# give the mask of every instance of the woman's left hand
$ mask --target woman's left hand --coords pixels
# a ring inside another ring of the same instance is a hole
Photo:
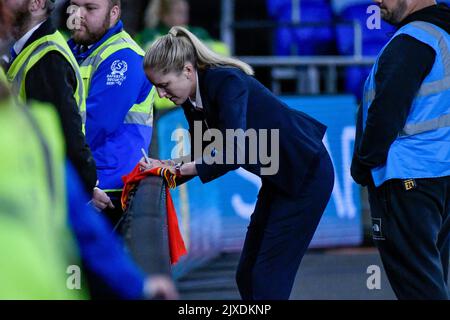
[[[176,173],[175,166],[173,165],[161,163],[161,165],[157,166],[160,168],[167,169],[171,174],[176,175]]]

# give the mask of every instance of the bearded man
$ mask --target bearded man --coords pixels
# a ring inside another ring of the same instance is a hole
[[[450,235],[450,41],[450,8],[433,0],[374,0],[379,5],[382,18],[399,29],[379,54],[364,87],[364,98],[358,113],[354,155],[350,172],[356,182],[368,188],[372,220],[373,239],[379,251],[384,267],[392,288],[398,298],[404,300],[427,299],[450,299],[448,282]]]
[[[116,224],[123,214],[120,203],[120,198],[123,187],[122,176],[130,173],[142,156],[141,149],[148,150],[152,134],[154,90],[144,74],[142,63],[144,52],[123,29],[120,0],[72,0],[69,10],[72,14],[69,18],[68,25],[72,33],[69,45],[80,66],[86,93],[86,109],[81,111],[87,140],[96,162],[100,188],[106,192],[103,198],[94,198],[94,204],[105,213],[112,223]]]
[[[67,148],[66,153],[68,158],[74,165],[84,184],[86,191],[92,195],[97,179],[95,163],[82,131],[80,111],[85,101],[83,94],[83,85],[78,66],[74,57],[61,34],[54,28],[49,17],[55,5],[55,0],[4,0],[4,6],[12,16],[12,28],[11,32],[15,42],[10,51],[10,56],[7,67],[7,76],[12,85],[13,93],[23,104],[33,100],[49,103],[55,107],[62,126]]]

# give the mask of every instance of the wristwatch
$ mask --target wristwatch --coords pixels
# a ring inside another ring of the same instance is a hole
[[[180,177],[182,176],[181,173],[181,167],[183,163],[178,163],[174,166],[175,170],[175,173],[176,177]]]

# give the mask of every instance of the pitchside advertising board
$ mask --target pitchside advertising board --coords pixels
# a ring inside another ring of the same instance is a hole
[[[251,213],[252,214],[261,182],[258,177],[240,168],[207,184],[203,184],[197,178],[171,191],[179,219],[179,222],[189,253],[175,268],[175,275],[179,275],[224,251],[241,250]],[[360,189],[353,181],[350,175],[350,170],[355,132],[355,117],[357,106],[354,96],[336,96],[302,97],[280,97],[292,108],[305,112],[328,126],[328,130],[323,140],[332,158],[335,170],[335,183],[332,196],[313,239],[310,247],[317,248],[360,244],[363,238],[361,214]],[[158,132],[160,155],[163,159],[170,158],[173,150],[181,144],[185,155],[190,152],[189,139],[186,132],[187,124],[182,109],[178,109],[161,117],[158,123]]]

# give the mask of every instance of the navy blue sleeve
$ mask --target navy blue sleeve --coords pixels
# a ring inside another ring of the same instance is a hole
[[[85,266],[89,272],[99,278],[104,283],[119,297],[125,299],[139,299],[143,297],[144,283],[145,279],[144,274],[134,263],[130,257],[126,254],[120,241],[112,232],[105,219],[88,205],[86,205],[88,198],[81,187],[81,182],[69,161],[66,166],[66,181],[68,197],[69,217],[70,226],[75,235],[80,253]]]
[[[196,163],[196,167],[199,177],[203,183],[208,182],[217,178],[232,170],[238,169],[240,165],[236,163],[239,156],[245,156],[245,150],[241,149],[241,145],[235,143],[227,142],[226,135],[226,130],[230,129],[234,130],[241,129],[245,132],[246,126],[248,95],[248,85],[240,76],[234,73],[230,73],[215,83],[221,83],[213,94],[212,100],[218,113],[219,128],[224,138],[222,144],[223,148],[217,152],[223,151],[218,156],[223,160],[223,164],[217,163],[209,164],[204,162],[200,163]],[[227,163],[227,159],[232,159],[234,163]],[[232,149],[228,147],[232,145]]]

